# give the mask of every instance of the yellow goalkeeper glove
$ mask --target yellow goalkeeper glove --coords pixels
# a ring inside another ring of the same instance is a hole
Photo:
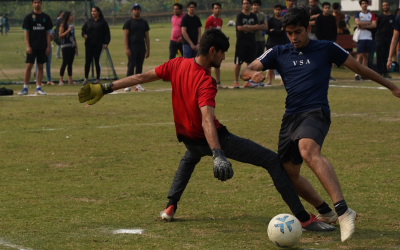
[[[110,83],[100,84],[87,84],[82,87],[78,95],[80,103],[87,102],[87,104],[92,105],[96,103],[106,94],[113,92],[112,88],[113,84],[111,81]]]

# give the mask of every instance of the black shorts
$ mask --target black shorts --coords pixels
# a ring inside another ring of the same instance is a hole
[[[305,138],[313,139],[319,145],[322,147],[324,140],[329,130],[331,122],[330,116],[320,108],[297,114],[285,115],[283,118],[279,136],[278,153],[280,160],[283,163],[290,161],[295,165],[304,163],[299,150],[298,143],[300,139]]]
[[[43,64],[47,62],[47,57],[45,53],[45,49],[43,50],[32,49],[32,54],[26,54],[26,59],[25,63],[29,63],[33,64],[35,63],[35,59],[37,60],[37,64]]]
[[[245,62],[249,64],[253,62],[257,57],[256,55],[257,51],[257,46],[236,46],[234,62],[234,64],[239,65],[243,64]]]

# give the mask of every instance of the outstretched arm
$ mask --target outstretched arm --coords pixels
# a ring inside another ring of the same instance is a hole
[[[202,114],[202,125],[206,139],[211,149],[212,148],[217,149],[221,149],[221,148],[218,137],[214,122],[214,107],[206,105],[206,106],[201,107],[200,110]]]
[[[118,80],[113,82],[112,90],[116,90],[132,86],[139,84],[142,84],[155,81],[160,79],[156,74],[154,69],[141,74],[138,74],[134,75]]]
[[[263,73],[259,71],[261,71],[264,68],[261,62],[257,59],[256,59],[249,65],[244,69],[242,71],[240,74],[240,78],[243,80],[247,81],[251,79],[253,80],[253,82],[257,83],[261,82],[265,80],[265,77]]]
[[[350,54],[347,59],[343,64],[344,66],[348,68],[354,72],[363,76],[369,79],[378,83],[392,91],[393,95],[400,98],[400,89],[394,84],[381,76],[374,71],[358,63]]]

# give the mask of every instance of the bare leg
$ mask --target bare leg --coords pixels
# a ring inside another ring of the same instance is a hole
[[[43,64],[38,64],[37,67],[38,67],[37,76],[37,80],[36,85],[41,86],[42,81],[43,77]]]
[[[362,56],[362,61],[363,59],[362,65],[366,67],[368,67],[368,59],[369,53],[363,53]]]
[[[239,75],[241,67],[241,64],[236,64],[234,70],[234,82],[238,82]]]
[[[27,63],[26,66],[26,68],[24,76],[24,84],[27,85],[29,84],[30,76],[31,78],[31,73],[33,66],[33,64],[31,63]]]
[[[274,70],[273,69],[269,69],[267,73],[267,78],[268,80],[267,85],[268,83],[272,84],[272,80],[276,78],[275,77]]]

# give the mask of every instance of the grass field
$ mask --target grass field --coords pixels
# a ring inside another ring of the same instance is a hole
[[[186,150],[176,139],[172,114],[170,84],[159,81],[144,85],[146,92],[119,93],[106,96],[97,104],[87,108],[76,99],[79,86],[45,86],[48,96],[0,97],[0,174],[0,249],[253,249],[278,249],[268,240],[267,227],[270,219],[280,213],[289,213],[288,209],[273,186],[272,181],[265,170],[232,161],[235,176],[224,184],[213,178],[211,157],[204,158],[197,167],[179,205],[175,221],[166,223],[159,220],[158,215],[166,204],[168,191],[180,159]],[[334,232],[324,233],[305,232],[296,249],[400,249],[400,220],[398,216],[400,204],[399,134],[400,120],[399,101],[387,90],[378,89],[379,85],[370,81],[356,82],[352,80],[353,74],[347,70],[334,68],[332,75],[339,80],[331,84],[329,96],[332,113],[332,125],[321,152],[334,166],[347,202],[359,215],[356,232],[351,240],[341,244],[339,225]],[[286,92],[276,79],[273,87],[235,90],[226,89],[218,91],[216,117],[233,133],[252,140],[276,151]],[[145,71],[167,61],[170,27],[166,24],[153,24],[151,28],[151,57],[145,61]],[[126,61],[123,48],[121,27],[113,27],[110,50],[119,75],[123,77],[126,65],[119,64]],[[222,66],[222,82],[230,85],[233,81],[234,30],[223,27],[233,43]],[[302,172],[312,183],[320,195],[331,205],[330,199],[314,175],[305,165]],[[0,66],[5,71],[13,59],[9,48],[1,51]],[[5,39],[16,42],[20,33],[12,32],[8,38],[0,37],[2,46],[13,46],[13,42],[4,44]],[[142,234],[114,234],[118,229],[143,229]],[[78,74],[83,65],[83,45],[74,69]],[[21,89],[21,85],[8,85],[17,92]],[[310,205],[304,203],[307,210],[316,213]],[[393,73],[397,85],[399,77],[397,73]],[[35,90],[31,84],[30,93]]]

